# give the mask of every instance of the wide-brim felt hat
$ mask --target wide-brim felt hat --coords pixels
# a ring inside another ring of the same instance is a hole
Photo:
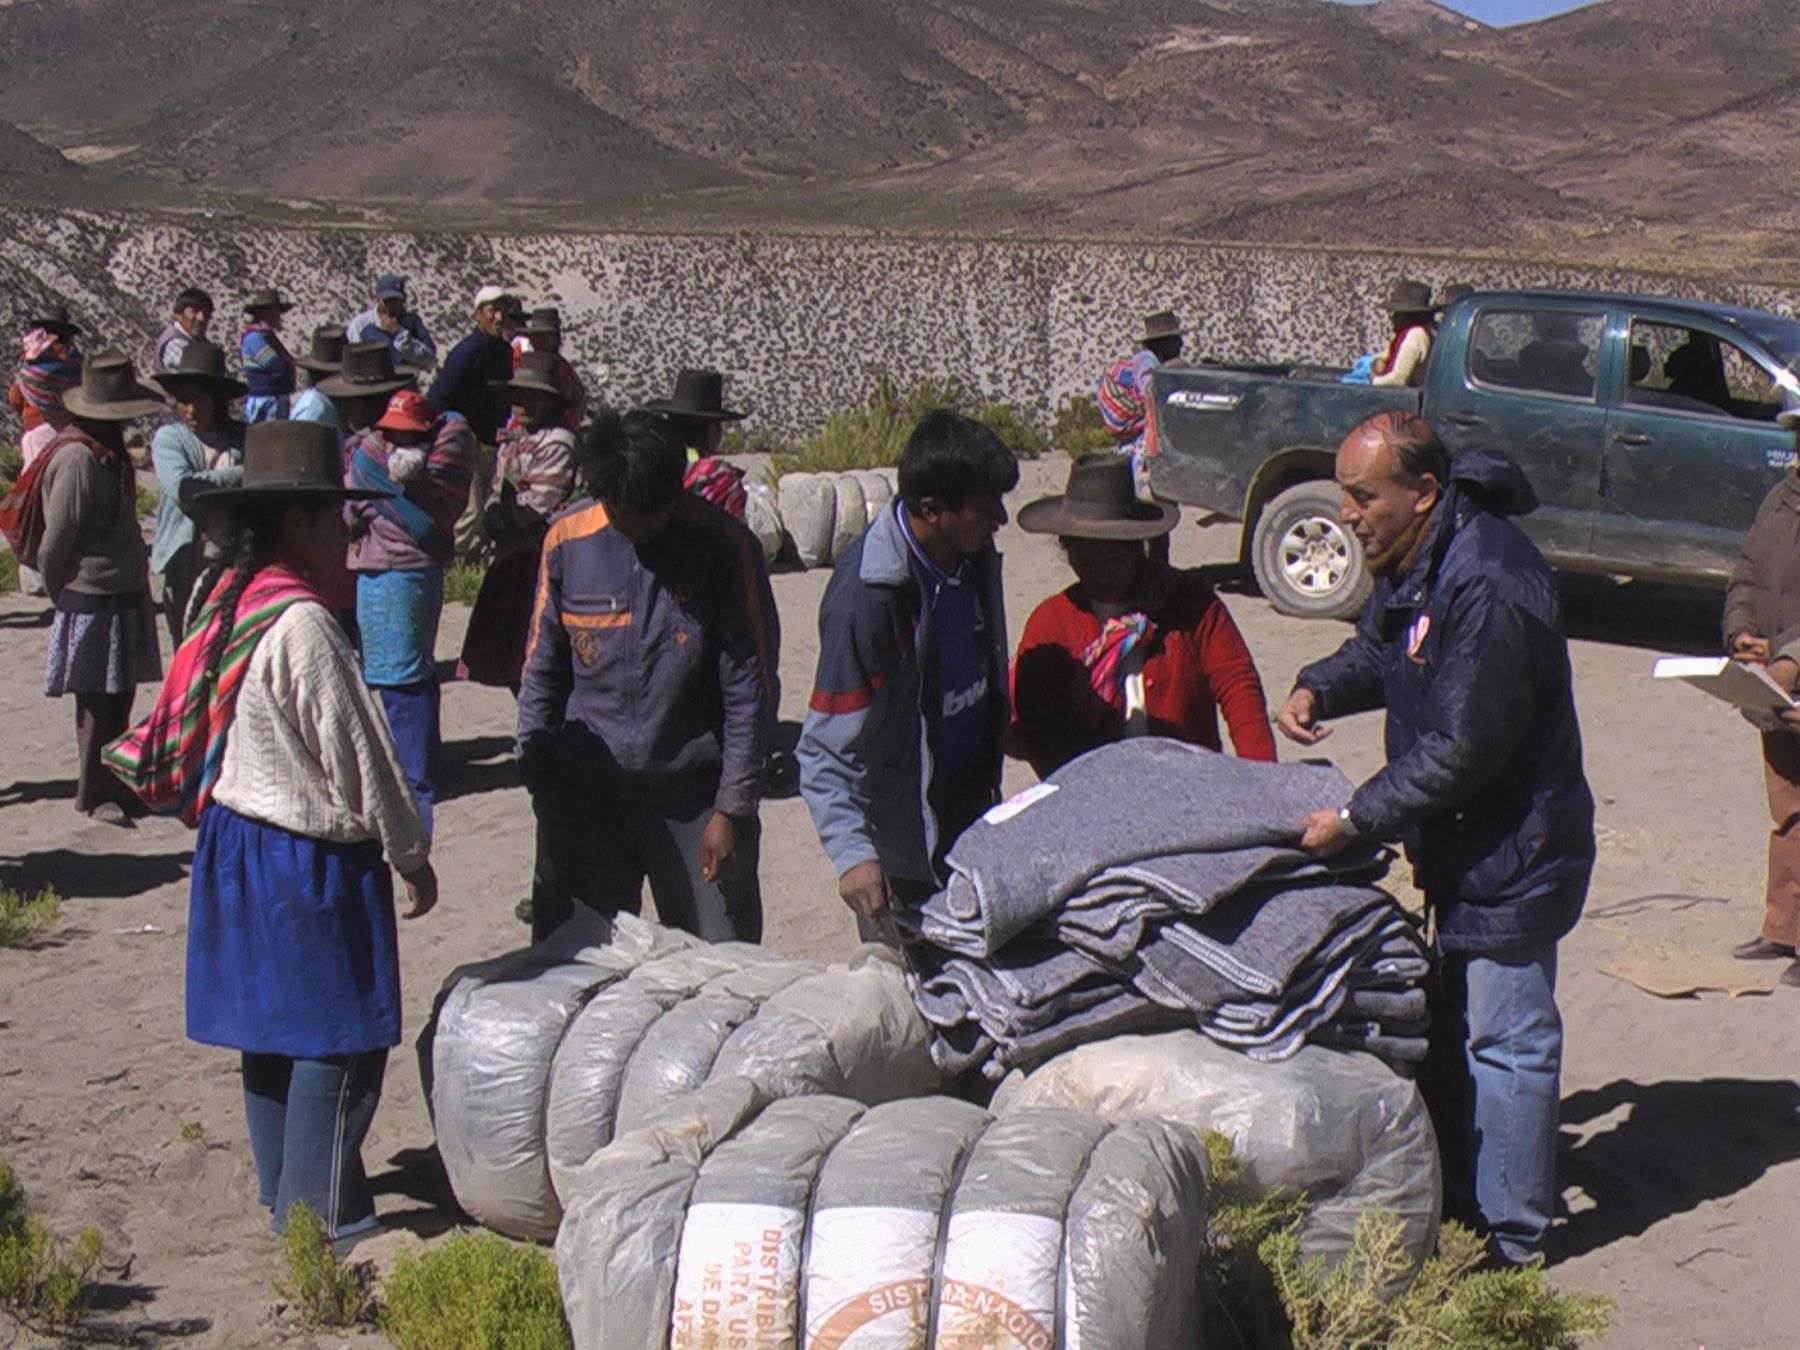
[[[1181,326],[1177,316],[1174,311],[1164,310],[1145,316],[1142,323],[1142,331],[1138,338],[1139,344],[1183,336],[1185,331]]]
[[[528,317],[526,327],[527,333],[549,333],[560,334],[562,330],[560,311],[555,307],[539,307],[531,311]]]
[[[1081,456],[1072,466],[1066,492],[1033,501],[1017,511],[1017,522],[1026,532],[1098,540],[1141,540],[1164,536],[1177,526],[1180,516],[1179,507],[1172,503],[1145,501],[1136,496],[1130,458],[1113,453],[1103,452]]]
[[[83,365],[81,382],[63,393],[63,406],[71,416],[92,421],[122,422],[162,413],[165,403],[161,390],[140,381],[129,358],[118,352],[101,352],[88,357]]]
[[[723,407],[723,376],[717,371],[684,368],[678,375],[673,398],[647,401],[643,406],[644,410],[667,415],[719,421],[738,421],[750,416],[750,409],[735,410]]]
[[[313,330],[309,353],[294,358],[296,365],[316,374],[328,374],[341,369],[346,341],[345,329],[339,325],[323,325]]]
[[[1402,279],[1394,283],[1389,292],[1386,308],[1389,313],[1431,313],[1433,308],[1430,286],[1425,283],[1408,279]]]
[[[337,433],[326,423],[284,420],[254,423],[245,430],[242,479],[239,485],[196,493],[193,500],[216,506],[314,504],[336,501],[379,499],[393,495],[379,490],[346,488],[342,480],[342,450]]]
[[[1800,408],[1789,408],[1779,413],[1776,418],[1777,425],[1789,429],[1795,429],[1800,428]]]
[[[277,288],[264,288],[251,294],[243,306],[245,313],[252,313],[258,310],[271,309],[284,312],[293,309],[294,305],[284,300]]]
[[[552,395],[566,404],[569,398],[556,379],[559,358],[555,353],[531,351],[520,355],[511,379],[501,381],[489,381],[491,387],[511,393],[534,392]]]
[[[83,330],[74,321],[67,306],[63,304],[59,304],[28,321],[30,327],[37,328],[64,337],[78,336]]]
[[[344,348],[341,366],[314,386],[323,394],[333,398],[352,398],[390,394],[415,382],[412,372],[396,370],[390,345],[384,338],[370,341],[350,344]]]
[[[228,400],[244,397],[248,385],[228,372],[224,349],[204,339],[190,339],[183,348],[176,366],[147,377],[148,381],[172,399],[180,386],[191,383],[204,383],[217,397]]]

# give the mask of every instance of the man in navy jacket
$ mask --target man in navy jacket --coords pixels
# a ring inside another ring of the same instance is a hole
[[[1500,1260],[1523,1261],[1538,1253],[1553,1213],[1562,1029],[1554,997],[1557,944],[1579,918],[1594,861],[1593,801],[1584,775],[1567,648],[1553,575],[1532,542],[1505,517],[1531,511],[1536,498],[1519,466],[1498,451],[1467,451],[1452,464],[1440,440],[1417,414],[1395,410],[1374,415],[1353,431],[1336,454],[1342,518],[1358,537],[1376,584],[1353,635],[1336,653],[1303,669],[1277,720],[1287,737],[1310,747],[1330,732],[1323,719],[1385,707],[1387,763],[1338,810],[1318,812],[1304,822],[1304,846],[1324,856],[1361,837],[1404,842],[1436,926],[1444,993],[1433,1010],[1433,1058],[1424,1081],[1444,1151],[1447,1209],[1479,1221]]]

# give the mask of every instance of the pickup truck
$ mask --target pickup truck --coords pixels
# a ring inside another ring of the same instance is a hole
[[[1795,436],[1775,423],[1782,410],[1800,406],[1800,322],[1764,312],[1654,296],[1547,290],[1508,291],[1463,295],[1444,311],[1419,389],[1341,383],[1341,369],[1306,365],[1172,364],[1154,372],[1149,396],[1154,424],[1148,475],[1153,494],[1241,523],[1240,555],[1265,595],[1285,612],[1312,617],[1346,617],[1358,611],[1370,585],[1356,539],[1340,522],[1333,473],[1334,450],[1354,424],[1389,406],[1418,410],[1454,454],[1478,446],[1505,450],[1526,470],[1542,504],[1519,522],[1555,567],[1716,587],[1725,584],[1762,497],[1795,459]]]

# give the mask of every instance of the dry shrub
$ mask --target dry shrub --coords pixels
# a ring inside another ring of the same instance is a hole
[[[986,402],[953,378],[923,380],[903,391],[883,372],[862,404],[833,413],[819,430],[794,445],[771,452],[772,478],[791,472],[843,472],[896,466],[916,423],[931,409],[949,408],[972,417],[989,427],[1021,458],[1037,458],[1050,446],[1046,431],[1027,414],[1010,404]]]
[[[60,898],[54,889],[47,886],[34,895],[27,895],[10,887],[0,886],[0,948],[13,948],[29,946],[54,928],[60,912]]]
[[[95,1228],[86,1226],[71,1245],[50,1232],[26,1207],[25,1198],[9,1166],[0,1161],[0,1308],[28,1327],[40,1330],[69,1328],[82,1316],[91,1298],[101,1257],[101,1237]]]
[[[568,1350],[570,1340],[563,1317],[556,1271],[551,1259],[538,1247],[516,1245],[490,1233],[458,1235],[416,1257],[409,1253],[400,1254],[383,1290],[382,1330],[399,1350]]]
[[[274,1283],[275,1291],[307,1327],[346,1328],[373,1322],[376,1311],[373,1268],[367,1263],[344,1264],[333,1254],[321,1219],[305,1202],[296,1202],[289,1208],[279,1241],[284,1270]]]

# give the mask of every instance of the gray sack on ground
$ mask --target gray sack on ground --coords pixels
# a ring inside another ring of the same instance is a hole
[[[682,950],[696,939],[623,914],[610,921],[586,909],[541,944],[453,971],[444,983],[431,1018],[418,1041],[420,1072],[446,1173],[459,1204],[474,1220],[511,1236],[546,1241],[554,1235],[561,1212],[550,1182],[544,1143],[544,1116],[553,1056],[574,1013],[595,994],[646,961]]]
[[[1438,1148],[1419,1088],[1372,1056],[1309,1045],[1280,1063],[1255,1062],[1193,1030],[1145,1036],[1123,1036],[1071,1050],[1026,1075],[1007,1078],[992,1105],[1003,1119],[1016,1111],[1047,1107],[1085,1108],[1113,1121],[1151,1117],[1179,1122],[1197,1132],[1214,1129],[1232,1138],[1250,1181],[1263,1189],[1305,1191],[1311,1203],[1300,1233],[1303,1251],[1334,1263],[1348,1251],[1357,1216],[1369,1208],[1390,1211],[1404,1224],[1404,1246],[1416,1265],[1434,1248],[1442,1195]]]

